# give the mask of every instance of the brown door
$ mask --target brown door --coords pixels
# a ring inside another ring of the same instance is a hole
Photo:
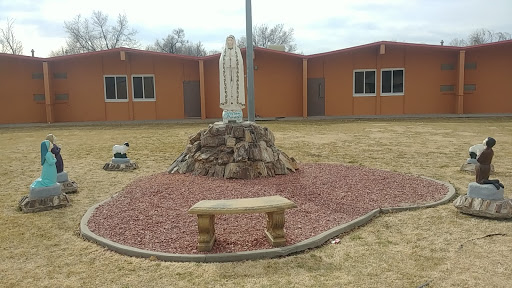
[[[184,110],[185,118],[201,118],[200,90],[200,86],[199,81],[184,81],[183,84],[184,106]]]
[[[308,87],[307,100],[307,116],[325,116],[325,78],[308,78],[307,87]]]

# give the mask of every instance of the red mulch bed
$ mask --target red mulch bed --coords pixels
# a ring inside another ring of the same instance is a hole
[[[216,241],[211,252],[200,252],[196,251],[197,239],[197,215],[187,214],[188,209],[200,200],[246,198],[279,195],[289,199],[297,204],[298,208],[287,210],[285,228],[288,245],[297,243],[359,217],[377,208],[403,206],[433,202],[442,199],[448,192],[448,188],[436,182],[416,176],[364,167],[333,164],[302,164],[296,173],[252,180],[222,179],[186,174],[169,174],[165,172],[137,179],[111,200],[99,206],[90,218],[88,224],[89,229],[96,234],[121,244],[147,250],[179,254],[223,253],[236,252],[272,248],[265,236],[266,217],[264,213],[256,214],[218,215],[215,220]]]

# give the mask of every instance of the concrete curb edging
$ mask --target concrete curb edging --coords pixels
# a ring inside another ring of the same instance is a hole
[[[145,250],[120,244],[99,236],[89,230],[87,224],[95,209],[104,203],[110,201],[112,198],[107,199],[89,208],[82,218],[80,224],[80,232],[82,237],[109,249],[124,255],[144,258],[155,257],[159,260],[163,261],[180,262],[230,262],[280,257],[320,246],[330,239],[343,233],[365,224],[381,213],[387,213],[433,207],[447,203],[456,196],[455,189],[450,183],[441,181],[426,177],[422,177],[447,186],[449,190],[444,198],[436,202],[413,206],[382,208],[376,209],[356,219],[333,228],[313,237],[292,245],[278,248],[238,252],[232,253],[206,254],[174,254]]]

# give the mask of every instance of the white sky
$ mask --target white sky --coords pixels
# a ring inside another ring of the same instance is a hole
[[[252,5],[252,24],[267,24],[271,27],[282,22],[286,29],[293,28],[298,51],[307,55],[335,50],[384,40],[414,43],[437,44],[443,39],[447,45],[453,38],[465,38],[476,29],[485,28],[495,32],[505,32],[512,33],[512,0],[495,0],[491,1],[473,0],[322,0],[307,1],[286,0],[253,0]],[[109,15],[109,19],[113,24],[119,13],[126,14],[131,28],[135,28],[138,32],[136,37],[142,45],[141,49],[168,35],[176,28],[183,28],[187,40],[194,42],[201,41],[207,50],[221,50],[227,35],[232,34],[238,38],[245,35],[245,0],[172,0],[162,1],[146,0],[138,1],[126,0],[122,1],[112,0],[0,0],[0,27],[6,28],[7,18],[15,20],[14,26],[15,36],[23,43],[24,55],[30,55],[33,48],[37,57],[47,57],[50,52],[64,46],[66,37],[63,21],[69,21],[79,14],[86,18],[90,17],[93,10],[101,11]]]

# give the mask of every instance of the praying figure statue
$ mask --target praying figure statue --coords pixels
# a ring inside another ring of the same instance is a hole
[[[491,163],[494,153],[492,147],[496,144],[496,140],[492,137],[488,137],[483,141],[483,145],[485,146],[484,150],[480,154],[477,159],[478,163],[475,168],[476,176],[476,183],[481,184],[490,184],[494,185],[497,189],[504,188],[504,185],[497,180],[489,180],[489,176],[491,171]]]
[[[50,140],[45,140],[41,142],[41,159],[42,171],[41,176],[37,179],[31,184],[31,188],[47,187],[55,185],[57,182],[57,170],[55,165],[57,161],[53,154],[51,153],[50,148]],[[59,188],[60,192],[60,186]]]
[[[242,122],[242,110],[245,106],[245,91],[243,65],[243,61],[240,48],[236,46],[236,41],[234,35],[229,35],[226,39],[226,43],[219,60],[220,98],[220,106],[223,110],[223,123],[231,122],[230,120],[237,122]]]
[[[46,136],[46,140],[50,141],[50,142],[52,145],[51,151],[54,155],[56,159],[56,163],[55,163],[57,171],[57,173],[62,173],[64,170],[63,157],[62,159],[61,152],[61,148],[56,144],[57,136],[56,138],[53,134],[49,134]]]

